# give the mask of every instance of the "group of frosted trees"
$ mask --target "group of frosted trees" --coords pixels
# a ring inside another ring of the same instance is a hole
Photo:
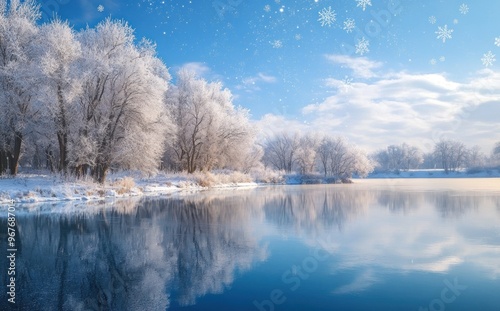
[[[428,168],[443,169],[446,173],[460,170],[461,169],[475,169],[485,167],[494,167],[500,165],[500,142],[496,143],[489,157],[481,151],[480,146],[474,146],[469,148],[462,142],[449,139],[442,139],[435,143],[432,152],[425,154],[416,146],[411,146],[405,143],[398,145],[390,145],[385,149],[375,152],[372,157],[376,164],[378,170],[396,172],[420,168]]]
[[[378,163],[378,168],[384,171],[389,171],[398,172],[402,170],[405,171],[418,168],[423,162],[423,155],[419,148],[414,146],[411,146],[405,143],[399,145],[391,145],[387,147],[383,150],[377,151],[373,156],[374,160]]]
[[[244,165],[244,158],[254,142],[254,134],[249,124],[248,111],[233,107],[231,93],[218,83],[209,83],[187,72],[180,72],[177,85],[170,85],[171,77],[165,65],[155,54],[155,46],[145,39],[137,43],[132,28],[122,21],[105,20],[96,26],[76,32],[65,22],[57,20],[41,25],[36,24],[41,13],[35,1],[12,1],[0,0],[0,112],[0,174],[17,174],[20,161],[33,167],[43,167],[66,174],[91,175],[96,181],[104,182],[107,173],[111,168],[134,169],[151,172],[161,166],[162,158],[168,167],[190,172],[220,168],[238,169]]]
[[[354,174],[364,177],[373,170],[372,163],[364,152],[355,146],[349,143],[343,137],[325,136],[321,137],[319,134],[305,135],[281,133],[267,140],[264,147],[264,155],[263,160],[264,164],[278,170],[282,170],[288,173],[295,171],[301,174],[309,174],[317,172],[321,172],[325,177],[329,177],[338,182],[344,182],[350,179]]]
[[[372,161],[358,148],[339,137],[282,133],[259,143],[247,110],[233,106],[231,92],[217,82],[208,82],[185,70],[179,70],[175,85],[165,64],[156,55],[155,46],[147,40],[136,41],[132,28],[125,22],[107,19],[94,27],[76,31],[65,22],[56,19],[49,23],[38,25],[40,11],[36,1],[12,1],[0,0],[0,174],[16,174],[20,164],[78,176],[89,176],[102,183],[110,169],[128,169],[154,173],[158,168],[189,172],[228,169],[246,172],[263,164],[274,169],[303,174],[318,172],[339,181],[347,180],[354,174],[365,177],[373,168],[372,162],[389,171],[407,170],[431,163],[448,171],[453,171],[466,166],[480,166],[485,157],[476,147],[468,149],[460,142],[442,140],[437,143],[433,154],[423,155],[418,148],[403,144],[399,146],[393,145],[375,154]],[[500,164],[500,145],[496,145],[494,155]]]
[[[163,161],[164,167],[175,170],[184,170],[191,174],[197,170],[210,170],[218,168],[229,168],[241,170],[245,167],[246,155],[251,153],[255,136],[249,121],[249,111],[242,108],[235,108],[232,103],[232,96],[229,90],[223,89],[221,83],[209,83],[201,79],[197,79],[192,72],[181,70],[178,75],[177,84],[169,89],[166,98],[166,106],[170,116],[176,127],[173,139],[169,140]]]

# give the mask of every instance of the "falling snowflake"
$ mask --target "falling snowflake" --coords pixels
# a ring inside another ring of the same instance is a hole
[[[440,62],[445,62],[446,59],[445,56],[441,56],[439,59]]]
[[[430,16],[428,19],[428,20],[430,24],[434,24],[438,21],[437,20],[435,16]]]
[[[362,7],[362,9],[364,12],[367,6],[372,6],[371,1],[372,0],[355,0],[357,3],[357,7]]]
[[[464,15],[466,15],[469,11],[469,9],[468,5],[464,4],[461,4],[459,8],[460,13]]]
[[[350,33],[354,30],[356,26],[355,24],[355,20],[351,18],[347,18],[343,23],[344,26],[343,29],[344,30],[348,33]]]
[[[437,39],[442,39],[444,44],[446,41],[446,39],[451,39],[452,37],[453,29],[448,29],[447,25],[443,26],[445,27],[439,27],[438,25],[438,31],[434,32],[437,34]]]
[[[272,47],[276,49],[284,47],[283,46],[283,44],[281,40],[275,40],[269,43],[273,46]]]
[[[458,19],[454,19],[453,21],[453,25],[454,23],[455,25],[459,23]]]
[[[265,13],[266,12],[270,12],[271,10],[271,6],[269,5],[265,5],[264,8]]]
[[[326,25],[331,26],[336,20],[336,14],[335,10],[333,10],[332,11],[331,6],[329,6],[328,9],[324,8],[319,12],[319,17],[318,21],[321,22],[321,26],[325,26]]]
[[[364,37],[363,36],[361,40],[358,40],[357,44],[355,46],[355,53],[361,55],[363,55],[369,52],[369,41]]]
[[[495,54],[494,54],[490,51],[486,52],[488,53],[483,54],[483,56],[481,59],[483,66],[488,67],[492,66],[495,61],[496,61]]]
[[[302,39],[301,34],[295,34],[294,38],[296,39],[294,40],[301,40]]]
[[[99,12],[103,12],[104,10],[104,6],[103,5],[99,5],[97,8],[97,9]]]
[[[430,64],[432,65],[436,65],[437,62],[436,59],[435,60],[434,58],[430,60]]]
[[[500,47],[500,37],[496,37],[495,39],[495,43],[494,44],[498,47]]]

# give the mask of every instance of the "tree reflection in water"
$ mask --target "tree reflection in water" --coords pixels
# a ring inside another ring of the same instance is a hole
[[[273,187],[234,191],[213,191],[169,198],[153,198],[120,200],[108,206],[91,203],[82,206],[40,205],[18,208],[17,273],[18,310],[165,310],[174,303],[183,306],[194,305],[201,296],[224,293],[240,275],[250,272],[261,263],[272,259],[273,251],[265,241],[267,236],[295,236],[307,245],[320,245],[335,256],[335,272],[356,268],[359,274],[351,283],[331,288],[334,295],[367,289],[382,279],[373,265],[403,272],[414,271],[444,272],[465,259],[480,266],[493,278],[500,277],[500,236],[494,232],[486,239],[481,228],[498,228],[499,197],[495,195],[475,195],[450,191],[397,191],[340,185],[315,185],[317,186]],[[6,228],[6,218],[0,218],[0,227]],[[0,285],[5,286],[6,279],[2,278]],[[4,301],[0,301],[0,309],[4,309]],[[480,243],[473,243],[474,239],[482,239]]]

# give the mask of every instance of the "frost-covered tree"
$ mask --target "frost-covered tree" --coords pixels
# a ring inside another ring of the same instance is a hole
[[[467,153],[467,148],[462,142],[450,140],[441,140],[435,144],[434,150],[434,154],[437,161],[439,161],[442,167],[446,173],[451,171],[455,171],[460,168],[465,164]]]
[[[70,147],[69,156],[71,165],[80,173],[89,170],[96,181],[104,182],[106,175],[111,166],[152,172],[157,168],[163,151],[167,131],[171,123],[163,102],[170,78],[167,68],[155,55],[155,46],[144,40],[138,47],[134,41],[133,29],[124,22],[107,19],[93,28],[89,28],[78,34],[77,38],[81,45],[82,55],[77,65],[82,82],[82,89],[77,99],[77,108],[78,132],[69,143]]]
[[[490,160],[489,161],[491,166],[499,166],[500,164],[500,141],[494,145],[494,146],[491,152]]]
[[[38,30],[36,23],[40,15],[39,7],[35,1],[29,0],[23,2],[19,1],[10,1],[8,5],[6,0],[0,0],[0,125],[0,174],[8,171],[13,175],[17,174],[19,160],[21,156],[23,141],[31,130],[38,111],[35,98],[36,80],[33,74],[33,67],[35,63],[33,55],[33,42],[36,37]]]
[[[340,137],[326,136],[321,138],[316,134],[308,134],[302,136],[296,133],[292,135],[287,133],[281,133],[266,141],[264,147],[265,153],[263,159],[264,163],[272,168],[284,171],[290,173],[294,170],[301,174],[307,174],[319,171],[326,177],[331,177],[337,182],[346,182],[355,174],[364,177],[374,169],[372,163],[368,158],[365,152],[353,145],[348,143],[345,139]]]
[[[476,145],[467,150],[466,156],[466,160],[465,160],[467,168],[477,168],[484,167],[486,163],[486,155],[482,152],[480,147]]]
[[[176,86],[171,88],[166,97],[166,107],[173,119],[177,128],[175,136],[171,144],[167,148],[165,159],[168,163],[168,167],[184,170],[191,174],[197,170],[207,171],[220,168],[239,169],[245,165],[244,161],[247,154],[251,152],[255,136],[250,124],[248,110],[233,105],[231,91],[223,88],[221,83],[215,82],[210,83],[203,79],[196,77],[194,73],[182,68],[178,74]]]
[[[318,158],[318,166],[325,176],[333,177],[336,181],[343,182],[349,180],[352,176],[354,174],[364,177],[373,170],[373,165],[365,153],[356,147],[350,144],[344,139],[340,137],[333,137],[327,136],[322,139],[317,151]]]
[[[494,147],[492,151],[492,154],[496,155],[500,155],[500,142],[497,142]]]
[[[80,95],[81,89],[81,82],[78,69],[76,66],[77,61],[81,58],[81,48],[73,30],[68,23],[56,20],[52,22],[41,26],[37,42],[39,65],[39,74],[43,82],[38,93],[38,99],[43,103],[44,113],[50,124],[50,130],[40,134],[49,138],[55,138],[58,149],[58,157],[59,161],[58,168],[61,171],[67,172],[69,161],[69,146],[71,134],[76,135],[78,120],[78,115],[76,103],[76,98]],[[44,131],[43,126],[39,131]]]
[[[419,165],[423,163],[423,157],[422,153],[418,147],[412,146],[405,143],[399,145],[390,145],[384,150],[379,151],[375,153],[374,157],[377,162],[382,170],[389,171],[396,171],[414,169],[418,168]]]
[[[296,155],[296,163],[298,170],[300,174],[307,174],[315,172],[316,160],[316,154],[317,150],[320,140],[316,135],[307,134],[299,138],[298,149]]]
[[[435,169],[438,165],[434,152],[423,153],[423,161],[420,167],[424,169]]]
[[[297,159],[297,153],[299,146],[300,137],[299,137],[298,133],[292,134],[285,133],[281,133],[271,138],[268,138],[264,145],[264,157],[263,159],[265,164],[274,168],[278,170],[283,170],[288,173],[291,173],[296,163]]]

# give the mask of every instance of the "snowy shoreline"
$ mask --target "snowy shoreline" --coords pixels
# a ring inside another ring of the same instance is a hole
[[[87,202],[132,197],[170,195],[176,193],[199,191],[214,189],[230,189],[256,187],[265,185],[282,184],[292,185],[314,183],[318,184],[325,183],[322,177],[318,175],[311,176],[293,175],[284,176],[281,182],[258,182],[250,180],[248,176],[241,174],[236,176],[225,174],[217,175],[211,174],[200,175],[174,174],[160,173],[151,177],[145,177],[133,172],[123,172],[110,175],[109,181],[104,185],[98,184],[90,180],[69,178],[48,174],[20,174],[16,177],[0,178],[0,205],[73,201]],[[500,178],[500,170],[481,171],[475,173],[459,172],[452,172],[446,173],[441,170],[411,170],[398,173],[378,172],[371,173],[366,179],[452,178]]]
[[[142,177],[137,174],[133,177],[119,174],[109,176],[110,181],[103,185],[96,183],[91,180],[65,179],[59,176],[44,174],[20,174],[15,177],[0,178],[0,205],[59,202],[68,201],[91,201],[130,197],[166,195],[183,192],[201,191],[211,189],[229,189],[251,187],[256,187],[260,184],[253,182],[231,182],[219,183],[209,186],[204,186],[197,176],[188,176],[181,174],[159,174],[153,177]]]

